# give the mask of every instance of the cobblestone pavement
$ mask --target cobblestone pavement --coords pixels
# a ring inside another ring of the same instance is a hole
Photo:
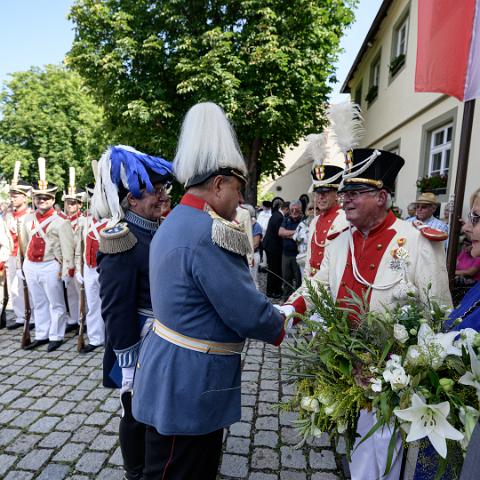
[[[0,479],[21,480],[38,479],[45,480],[76,479],[120,480],[122,476],[121,457],[117,439],[119,416],[118,392],[101,387],[101,367],[102,351],[80,356],[76,351],[76,338],[70,337],[56,352],[48,353],[45,345],[34,351],[21,351],[19,330],[0,330]],[[294,417],[291,413],[279,413],[275,406],[279,401],[288,399],[293,391],[291,386],[281,381],[282,349],[251,340],[245,347],[242,387],[242,419],[225,433],[224,451],[218,479],[283,480],[330,480],[343,478],[339,468],[339,458],[335,454],[328,437],[317,438],[298,451],[292,447],[300,440],[291,424]]]

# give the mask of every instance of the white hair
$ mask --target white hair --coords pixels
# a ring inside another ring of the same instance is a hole
[[[210,172],[214,172],[222,168],[234,168],[246,174],[247,169],[236,139],[235,133],[222,109],[212,102],[198,103],[188,111],[184,119],[173,165],[175,175],[179,182],[186,184],[192,177]]]

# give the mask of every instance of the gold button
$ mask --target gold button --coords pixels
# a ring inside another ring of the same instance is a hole
[[[322,234],[323,233],[326,233],[327,231],[328,230],[323,230]]]
[[[138,370],[140,367],[140,363],[138,362],[136,367],[137,367]]]
[[[328,220],[328,223],[332,223],[332,220]]]
[[[347,285],[345,284],[347,283],[343,282],[341,283],[342,287],[345,287]]]
[[[376,246],[377,250],[379,250],[384,246],[381,244],[377,244],[377,248]]]
[[[370,266],[369,266],[372,271],[375,267],[375,264],[370,264]]]

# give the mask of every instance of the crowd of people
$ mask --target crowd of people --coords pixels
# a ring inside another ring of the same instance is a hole
[[[312,173],[313,204],[277,198],[257,209],[245,204],[242,193],[248,172],[232,129],[223,111],[213,103],[202,103],[191,107],[184,120],[173,164],[161,158],[149,156],[127,146],[110,147],[100,160],[95,183],[84,191],[76,187],[73,171],[63,197],[64,213],[54,209],[57,187],[47,180],[44,160],[40,161],[38,181],[30,185],[18,178],[18,167],[10,186],[11,209],[0,222],[0,257],[16,320],[8,328],[35,326],[35,340],[23,348],[29,350],[45,344],[50,352],[60,347],[68,330],[77,330],[84,311],[89,343],[81,352],[88,353],[104,345],[103,385],[119,389],[123,411],[119,433],[126,479],[162,479],[215,480],[222,449],[223,429],[240,420],[241,352],[247,337],[279,346],[299,314],[307,314],[310,302],[306,281],[326,285],[339,306],[345,305],[353,292],[368,299],[369,309],[395,308],[413,294],[423,301],[427,290],[445,305],[452,305],[445,259],[448,226],[433,216],[439,204],[433,193],[422,193],[417,199],[410,219],[402,220],[392,210],[392,191],[404,161],[399,155],[380,150],[349,148],[344,168],[315,157]],[[480,189],[471,197],[470,212],[463,226],[465,238],[455,275],[472,280],[472,287],[451,315],[456,328],[467,326],[480,330],[480,291],[476,282],[480,275]],[[359,440],[370,433],[354,450],[349,469],[354,480],[382,479],[392,433],[387,429],[370,431],[375,424],[375,412],[362,411],[358,425]],[[178,205],[170,211],[169,187],[174,177],[186,190]],[[388,479],[399,479],[403,450],[398,437]],[[267,272],[266,296],[259,291],[257,280],[259,266]],[[285,300],[281,306],[272,304],[269,298]],[[350,316],[351,329],[357,328],[355,317]]]

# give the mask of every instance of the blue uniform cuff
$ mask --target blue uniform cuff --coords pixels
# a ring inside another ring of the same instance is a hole
[[[121,368],[127,368],[136,366],[138,355],[140,348],[141,340],[134,345],[130,347],[120,350],[113,350],[116,355],[118,363]]]

